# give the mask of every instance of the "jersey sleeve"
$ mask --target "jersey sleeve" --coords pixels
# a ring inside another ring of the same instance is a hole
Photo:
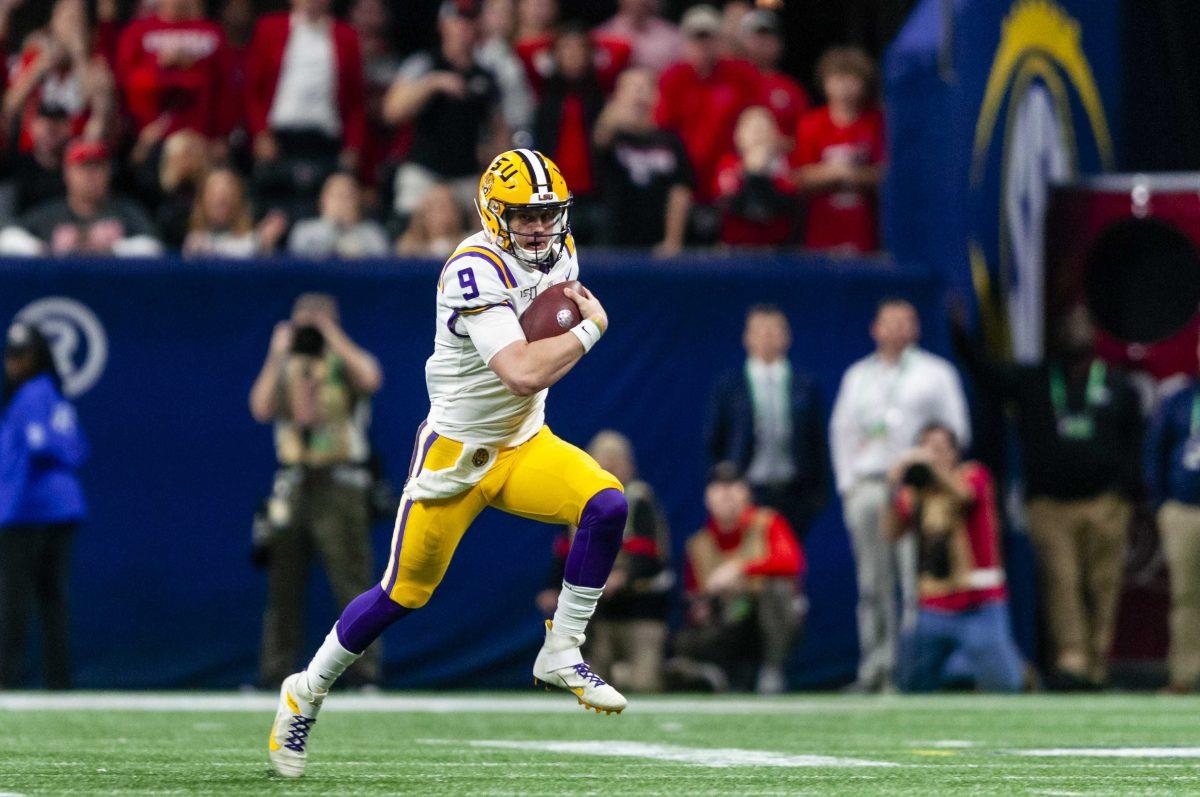
[[[458,325],[465,330],[486,365],[498,352],[512,343],[525,340],[525,336],[515,313],[507,306],[488,308],[473,314],[465,314],[460,317]]]
[[[479,251],[458,252],[447,261],[439,281],[439,302],[450,310],[446,323],[450,333],[460,337],[469,337],[486,364],[502,348],[513,342],[524,339],[508,289],[515,286],[515,280],[502,260],[489,251],[476,247]]]

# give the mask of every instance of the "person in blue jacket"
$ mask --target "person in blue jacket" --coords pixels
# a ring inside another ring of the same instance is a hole
[[[35,605],[42,622],[44,686],[54,689],[70,688],[71,674],[68,640],[67,581],[70,550],[74,531],[86,515],[86,504],[76,471],[87,457],[87,445],[77,423],[75,409],[62,397],[60,380],[47,340],[35,326],[17,321],[8,329],[3,359],[4,377],[0,408],[0,688],[16,688],[22,684],[25,669],[26,639]]]
[[[1158,508],[1157,517],[1162,547],[1169,572],[1171,597],[1170,620],[1169,677],[1168,692],[1183,694],[1200,690],[1200,381],[1193,379],[1181,389],[1165,398],[1152,419],[1145,442],[1145,478],[1151,502]]]

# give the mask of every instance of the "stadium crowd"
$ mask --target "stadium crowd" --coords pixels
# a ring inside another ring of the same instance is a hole
[[[390,41],[398,6],[382,0],[353,0],[344,19],[333,17],[331,0],[290,0],[290,11],[261,14],[252,0],[144,0],[122,15],[115,0],[46,2],[40,25],[20,41],[9,39],[10,20],[29,0],[0,0],[0,43],[6,88],[0,113],[4,157],[0,174],[0,253],[145,255],[176,250],[188,256],[243,258],[281,252],[307,257],[445,256],[473,223],[478,173],[495,154],[513,146],[539,148],[559,164],[575,196],[573,231],[580,244],[648,248],[667,257],[687,246],[802,246],[855,253],[877,250],[876,192],[883,158],[883,120],[875,101],[875,69],[864,51],[835,47],[821,58],[814,78],[828,104],[815,107],[799,81],[781,70],[785,32],[775,11],[741,2],[690,6],[677,22],[660,17],[655,0],[621,0],[616,15],[594,29],[560,17],[557,0],[445,0],[437,14],[436,46],[401,57]]]

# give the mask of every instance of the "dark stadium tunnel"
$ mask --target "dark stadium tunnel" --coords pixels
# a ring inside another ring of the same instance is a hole
[[[1149,344],[1168,338],[1179,331],[1195,316],[1200,305],[1200,256],[1194,243],[1177,226],[1158,219],[1130,217],[1108,225],[1093,241],[1085,257],[1084,287],[1087,304],[1099,326],[1118,339],[1131,343]]]

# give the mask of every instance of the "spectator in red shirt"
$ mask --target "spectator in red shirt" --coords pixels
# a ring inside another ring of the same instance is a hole
[[[679,633],[675,647],[685,662],[708,662],[716,664],[734,687],[754,685],[759,693],[778,693],[787,688],[783,668],[798,633],[803,611],[799,584],[805,565],[804,554],[788,522],[776,511],[752,505],[750,488],[733,463],[723,462],[713,467],[704,499],[709,515],[707,525],[688,539],[685,580],[690,626]],[[689,669],[677,662],[672,669]]]
[[[932,691],[944,686],[947,663],[952,656],[968,662],[968,675],[980,691],[1017,692],[1023,687],[1024,666],[1011,635],[1004,570],[1001,560],[999,515],[993,479],[987,468],[976,462],[961,462],[957,435],[947,427],[937,423],[924,427],[918,438],[918,446],[898,462],[888,476],[895,495],[890,521],[893,537],[915,532],[918,536],[918,615],[915,629],[901,646],[900,681],[908,691]]]
[[[809,199],[805,243],[809,248],[853,252],[870,252],[879,249],[877,195],[885,155],[883,115],[873,102],[875,72],[873,63],[865,53],[855,48],[837,48],[824,53],[818,65],[818,73],[828,104],[803,115],[798,127],[794,163],[797,167],[796,180]]]
[[[717,166],[723,156],[734,151],[733,130],[741,112],[759,100],[759,80],[757,70],[748,62],[723,58],[718,55],[721,16],[711,6],[701,5],[689,9],[682,19],[681,27],[685,37],[684,60],[668,68],[660,78],[660,97],[655,119],[661,126],[678,134],[684,143],[695,173],[697,202],[710,205],[716,196],[715,178]]]
[[[166,118],[165,135],[181,130],[193,130],[218,145],[216,153],[223,152],[229,134],[233,128],[239,103],[232,90],[233,58],[222,29],[216,22],[203,18],[194,0],[159,0],[152,15],[132,21],[120,35],[116,71],[126,108],[137,133],[158,119]]]
[[[555,71],[553,51],[558,7],[556,0],[522,0],[518,4],[518,32],[516,42],[516,52],[525,68],[530,86],[536,95],[540,95],[545,82]],[[613,91],[618,74],[630,65],[632,50],[630,43],[623,38],[597,31],[591,33],[593,63],[598,80],[606,93]]]
[[[555,39],[553,48],[555,68],[545,83],[535,117],[534,138],[536,147],[549,155],[558,166],[571,189],[574,200],[572,211],[572,230],[578,242],[591,244],[598,233],[595,204],[597,180],[591,137],[595,123],[603,108],[604,96],[592,65],[592,45],[588,29],[579,24],[567,24],[560,29]]]
[[[258,21],[247,60],[247,123],[253,142],[258,186],[273,205],[287,207],[293,218],[315,212],[316,199],[326,178],[339,169],[356,170],[365,143],[367,127],[363,67],[357,35],[351,26],[330,14],[331,0],[291,0],[292,12],[265,15]]]
[[[743,16],[740,28],[748,59],[758,68],[760,75],[762,102],[774,115],[780,130],[785,131],[790,139],[798,124],[800,117],[810,109],[810,101],[808,95],[798,82],[780,70],[780,65],[784,51],[783,29],[777,13],[768,9],[758,7]]]
[[[642,67],[660,73],[679,58],[682,46],[682,36],[677,26],[659,16],[659,5],[657,0],[618,0],[618,13],[597,28],[597,33],[627,40],[631,46],[631,66]]]
[[[796,192],[787,161],[788,143],[777,127],[772,112],[761,106],[754,106],[744,111],[739,118],[735,132],[736,154],[725,155],[718,168],[717,180],[722,216],[721,243],[733,246],[777,246],[791,240],[796,206]]]
[[[29,35],[17,64],[11,71],[3,105],[6,128],[20,122],[19,149],[26,153],[33,147],[32,126],[38,108],[45,103],[64,109],[71,120],[73,135],[99,141],[108,135],[116,107],[112,74],[103,58],[93,55],[84,0],[57,0],[53,6],[48,26]]]

